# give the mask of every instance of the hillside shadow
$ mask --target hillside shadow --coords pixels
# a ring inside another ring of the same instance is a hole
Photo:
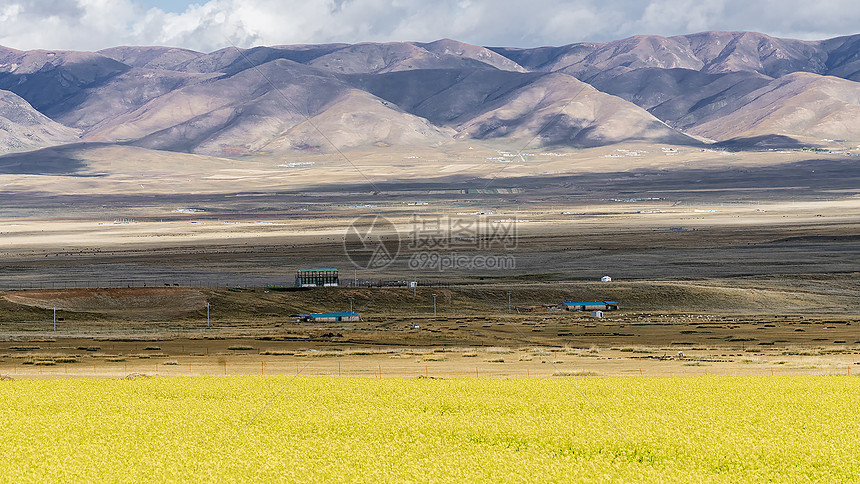
[[[319,183],[313,186],[285,187],[281,190],[260,192],[244,191],[197,194],[193,193],[160,194],[157,198],[150,194],[63,195],[52,193],[17,194],[14,200],[0,198],[0,209],[15,209],[26,196],[28,206],[44,209],[59,208],[71,203],[78,207],[91,206],[96,207],[109,203],[125,206],[153,206],[172,203],[190,206],[211,207],[212,214],[200,213],[197,218],[220,217],[223,209],[238,200],[254,209],[228,210],[234,218],[246,213],[251,218],[259,217],[260,210],[284,211],[284,207],[295,207],[313,201],[353,203],[357,201],[401,201],[405,199],[448,200],[466,195],[471,198],[524,200],[552,197],[574,200],[603,200],[647,198],[662,198],[668,200],[769,200],[814,198],[824,196],[830,199],[852,196],[860,185],[860,163],[852,157],[843,159],[816,159],[758,167],[749,166],[666,170],[662,169],[639,169],[626,171],[492,178],[486,176],[448,175],[415,180],[401,179],[374,182],[374,187],[366,183]],[[0,157],[0,173],[60,174],[82,169],[84,165],[80,160],[64,157],[60,151],[53,160],[43,159],[28,167],[20,165],[34,157],[35,153]],[[292,217],[302,217],[303,212],[287,212]],[[77,174],[73,172],[70,176],[104,176],[100,175]]]
[[[752,150],[784,148],[791,149],[801,148],[809,145],[789,136],[772,134],[753,137],[744,137],[734,138],[716,143],[712,146],[736,150]]]
[[[21,153],[13,153],[0,156],[0,174],[25,175],[47,175],[85,177],[100,177],[104,174],[84,173],[88,167],[86,162],[78,157],[78,153],[83,149],[95,148],[109,145],[105,143],[76,143],[67,145],[52,147]]]

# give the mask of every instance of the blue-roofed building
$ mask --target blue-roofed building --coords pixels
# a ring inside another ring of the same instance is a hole
[[[619,306],[619,303],[615,301],[580,301],[576,302],[564,302],[559,305],[562,309],[570,311],[594,311],[599,310],[608,311],[617,310]]]

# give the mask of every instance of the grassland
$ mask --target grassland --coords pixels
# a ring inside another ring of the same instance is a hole
[[[436,288],[329,288],[299,291],[268,291],[263,288],[195,289],[182,287],[13,291],[0,293],[0,373],[17,378],[122,377],[134,372],[154,376],[251,375],[294,375],[303,366],[302,376],[398,376],[461,377],[465,376],[536,377],[582,372],[603,376],[744,375],[822,375],[860,372],[857,275],[682,281],[578,282],[492,282]],[[582,313],[562,311],[508,312],[506,297],[510,291],[515,305],[550,304],[565,300],[608,299],[624,301],[623,308],[599,320]],[[307,323],[289,319],[295,313],[349,309],[350,297],[363,318],[361,322]],[[205,303],[211,303],[211,325],[207,327]],[[438,316],[433,316],[432,295],[437,294]],[[59,320],[54,331],[52,319],[55,306]]]
[[[860,400],[860,379],[853,377],[708,377],[687,378],[401,379],[249,377],[163,378],[127,380],[0,381],[0,428],[7,437],[0,442],[4,482],[232,482],[831,482],[856,482],[860,477],[860,429],[854,416]]]

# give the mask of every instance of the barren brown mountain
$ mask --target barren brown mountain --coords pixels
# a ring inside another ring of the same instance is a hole
[[[78,138],[78,130],[64,126],[50,119],[37,111],[23,99],[12,92],[0,90],[0,152],[14,152],[27,151],[48,146],[71,142]]]
[[[692,128],[690,132],[712,139],[728,139],[742,137],[756,137],[776,134],[798,138],[809,137],[816,141],[821,138],[849,140],[860,140],[860,126],[857,122],[860,117],[860,83],[835,77],[799,72],[786,75],[740,98],[728,103],[712,115],[713,119]]]
[[[756,146],[757,140],[767,139],[770,146],[814,145],[821,139],[860,141],[860,132],[852,122],[858,110],[857,81],[860,77],[860,35],[817,41],[781,39],[753,32],[705,32],[674,37],[638,36],[610,42],[534,48],[488,48],[454,41],[305,45],[223,49],[209,54],[169,47],[114,47],[97,53],[0,49],[0,88],[10,91],[57,124],[41,132],[26,133],[11,117],[4,126],[4,152],[74,142],[79,130],[82,141],[129,144],[154,149],[223,156],[296,151],[330,152],[339,149],[363,149],[377,146],[430,147],[466,139],[532,139],[546,146],[586,147],[633,141],[680,144],[732,142],[734,147]]]

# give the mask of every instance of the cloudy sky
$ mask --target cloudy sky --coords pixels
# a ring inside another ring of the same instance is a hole
[[[776,36],[813,40],[860,32],[860,8],[855,0],[438,0],[200,0],[196,2],[179,0],[0,0],[0,45],[20,49],[55,49],[94,50],[119,45],[170,45],[208,52],[234,44],[242,46],[306,43],[378,41],[429,41],[447,37],[471,43],[492,46],[520,46],[557,45],[585,41],[604,41],[640,34],[671,35],[709,30],[752,30]]]

